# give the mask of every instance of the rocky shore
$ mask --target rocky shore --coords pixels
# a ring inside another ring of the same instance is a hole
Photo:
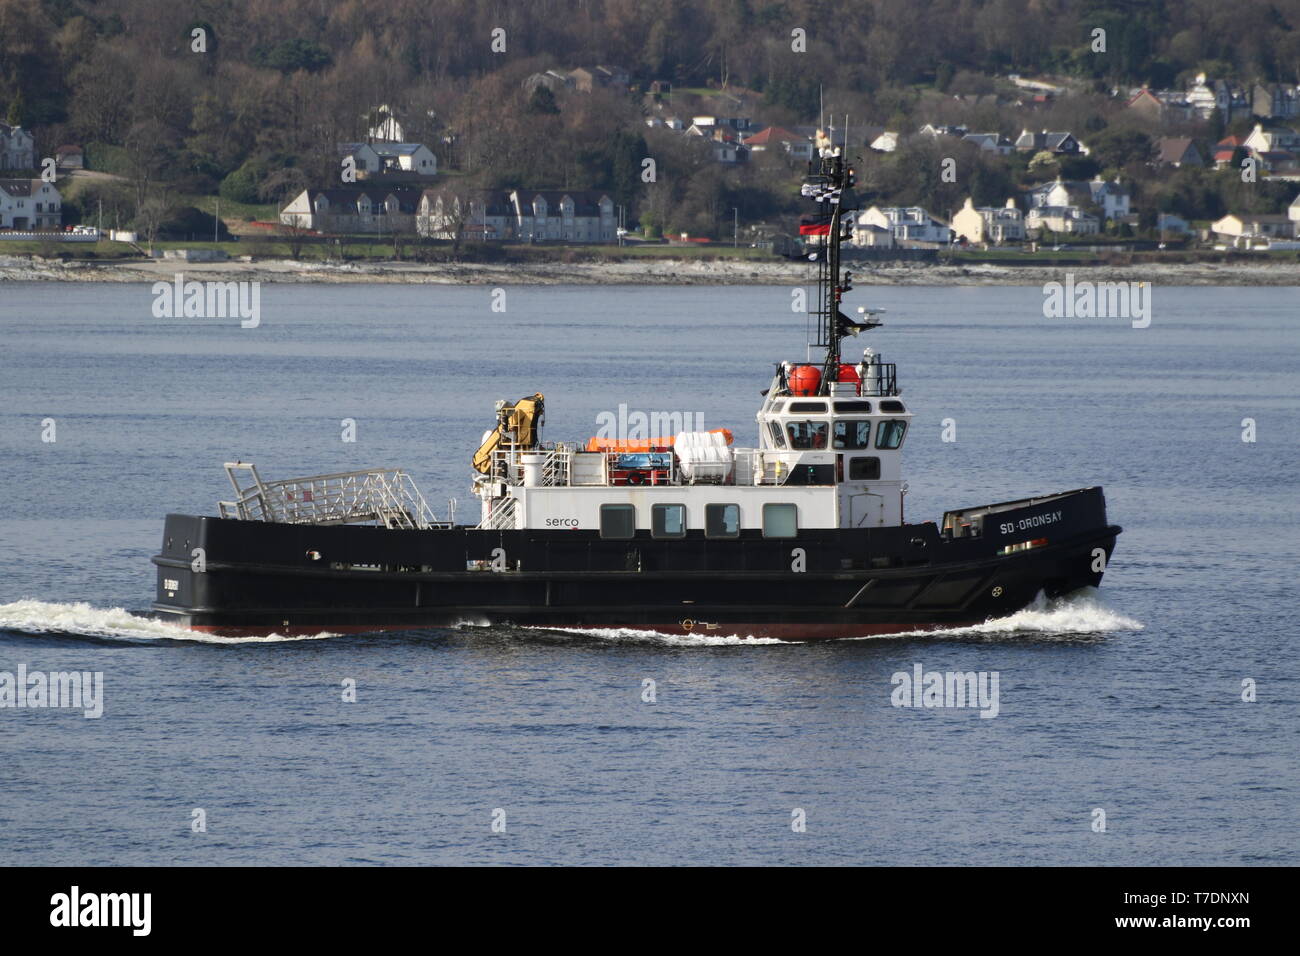
[[[0,255],[0,281],[152,282],[172,279],[178,271],[202,280],[290,283],[411,283],[499,285],[522,284],[800,285],[812,282],[812,269],[798,261],[704,260],[650,258],[607,261],[503,263],[419,263],[392,261],[338,264],[284,260],[235,261],[204,263],[169,260],[136,260],[103,262],[65,262],[37,257]],[[1245,263],[1178,262],[1088,266],[1002,264],[855,263],[858,285],[1039,285],[1071,272],[1077,281],[1138,281],[1170,286],[1300,286],[1300,262],[1261,261]]]

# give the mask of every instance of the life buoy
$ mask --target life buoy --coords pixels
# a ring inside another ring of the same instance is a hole
[[[634,471],[629,473],[627,481],[631,485],[639,485],[644,483],[645,477],[643,473],[636,471]]]

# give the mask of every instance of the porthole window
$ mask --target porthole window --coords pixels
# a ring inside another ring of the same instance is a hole
[[[686,509],[684,504],[654,504],[652,508],[651,534],[655,538],[681,538],[685,536],[686,530]]]
[[[628,504],[606,504],[600,506],[600,532],[602,538],[615,539],[629,539],[635,536],[636,520],[635,506]]]
[[[739,506],[735,504],[706,504],[705,509],[706,526],[705,528],[706,538],[734,538],[739,536],[740,528],[740,515]]]
[[[795,504],[789,503],[769,503],[763,505],[763,531],[764,537],[775,538],[792,538],[797,536],[797,508]]]

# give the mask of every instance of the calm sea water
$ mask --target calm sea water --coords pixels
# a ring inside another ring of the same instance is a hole
[[[17,284],[0,291],[0,669],[103,671],[104,717],[65,710],[0,710],[0,864],[574,863],[1181,864],[1300,862],[1297,553],[1300,548],[1300,289],[1156,289],[1152,326],[1135,330],[1123,319],[1044,320],[1039,288],[882,288],[853,297],[890,311],[870,343],[895,362],[916,420],[906,450],[910,520],[938,519],[944,509],[1100,483],[1123,534],[1102,590],[964,631],[807,646],[479,628],[283,641],[195,640],[137,616],[148,608],[164,512],[208,512],[229,492],[220,464],[239,457],[274,478],[379,465],[407,467],[438,510],[454,495],[472,521],[468,460],[499,399],[546,393],[549,438],[586,438],[602,411],[695,411],[748,444],[773,360],[803,358],[804,318],[791,313],[789,288],[507,288],[503,314],[486,288],[387,286],[264,286],[259,329],[224,320],[153,318],[149,286]],[[998,672],[1000,715],[891,707],[891,675],[920,663],[925,669]],[[956,421],[957,442],[940,441],[943,419]],[[193,809],[206,811],[207,832],[191,832]],[[356,703],[340,699],[346,678],[357,681]],[[356,420],[356,443],[340,440],[346,418]],[[1244,418],[1254,419],[1258,441],[1242,442]],[[1256,681],[1258,701],[1241,701],[1245,679]],[[55,419],[56,442],[41,441],[45,418]],[[1106,811],[1106,833],[1093,832],[1094,809]],[[656,702],[642,702],[643,681],[655,681]],[[791,829],[796,808],[806,814],[806,833]]]

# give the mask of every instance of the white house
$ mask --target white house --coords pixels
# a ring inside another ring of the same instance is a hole
[[[889,249],[894,248],[895,244],[892,229],[888,227],[862,222],[858,219],[853,224],[853,232],[850,240],[852,244],[863,247]]]
[[[394,142],[401,142],[405,140],[404,130],[401,124],[395,117],[395,112],[391,106],[384,104],[372,109],[369,118],[370,124],[367,135],[370,140],[376,140]]]
[[[910,242],[947,244],[951,239],[951,230],[948,225],[939,220],[920,207],[886,207],[872,206],[857,217],[856,225],[876,225],[890,230],[896,243]]]
[[[0,122],[0,169],[27,170],[36,168],[34,140],[31,134],[20,126],[11,126]]]
[[[423,176],[434,176],[437,172],[437,157],[423,144],[381,142],[373,144],[373,150],[382,162],[382,170],[390,172],[412,173]]]
[[[796,159],[806,161],[813,157],[813,143],[805,137],[781,127],[769,126],[758,133],[744,139],[742,144],[754,152],[780,148]]]
[[[607,242],[616,240],[617,223],[615,205],[606,193],[590,190],[515,190],[510,194],[517,221],[517,238],[530,241],[555,240],[585,242]]]
[[[463,195],[449,189],[427,189],[423,191],[416,218],[416,231],[423,236],[442,239],[455,239],[458,230],[462,238],[474,240],[499,240],[516,238],[517,219],[510,192],[505,190],[479,190]]]
[[[464,197],[449,190],[424,190],[416,219],[416,228],[421,235],[446,239],[453,238],[458,227],[464,237],[489,240],[611,242],[616,240],[617,221],[615,205],[606,193],[593,190],[515,190],[476,191]]]
[[[306,189],[284,206],[280,213],[280,221],[286,225],[325,232],[382,234],[414,232],[421,193],[415,188],[391,186],[381,182],[369,182],[350,188]]]
[[[1035,153],[1045,151],[1055,154],[1074,155],[1087,155],[1090,151],[1069,132],[1060,132],[1046,131],[1032,132],[1026,129],[1022,131],[1015,143],[1015,150]]]
[[[884,131],[869,144],[869,148],[881,152],[892,152],[896,150],[898,146],[900,137],[900,133],[892,131]]]
[[[983,151],[1003,156],[1010,155],[1015,149],[1014,143],[1007,137],[995,132],[987,133],[976,133],[972,132],[964,135],[961,140],[978,146]]]
[[[0,179],[0,229],[24,230],[45,229],[57,229],[62,226],[61,197],[55,186],[40,179]]]
[[[1279,238],[1292,238],[1296,236],[1297,222],[1287,215],[1279,214],[1229,214],[1211,224],[1211,232],[1222,237]]]
[[[1099,176],[1088,182],[1063,181],[1059,178],[1054,181],[1042,184],[1027,191],[1026,195],[1030,209],[1041,207],[1080,207],[1089,202],[1096,204],[1105,220],[1118,219],[1130,215],[1131,197],[1126,187],[1117,182],[1104,180]]]
[[[358,178],[363,179],[370,175],[379,173],[384,167],[379,155],[369,143],[341,143],[337,148],[340,164],[349,157],[353,160]]]
[[[1035,206],[1030,209],[1025,220],[1026,230],[1039,231],[1047,230],[1052,232],[1079,235],[1092,235],[1100,232],[1100,224],[1097,217],[1083,211],[1078,206]]]
[[[1297,223],[1297,231],[1300,235],[1300,194],[1297,195],[1288,208],[1288,217],[1293,221]]]
[[[1014,199],[1009,198],[1003,207],[974,207],[972,198],[968,197],[963,206],[955,215],[952,222],[953,232],[972,243],[1000,243],[1023,241],[1025,237],[1024,215],[1017,207]]]
[[[1292,129],[1280,127],[1266,127],[1257,123],[1241,145],[1257,153],[1268,153],[1278,151],[1294,151],[1300,148],[1300,133]]]

